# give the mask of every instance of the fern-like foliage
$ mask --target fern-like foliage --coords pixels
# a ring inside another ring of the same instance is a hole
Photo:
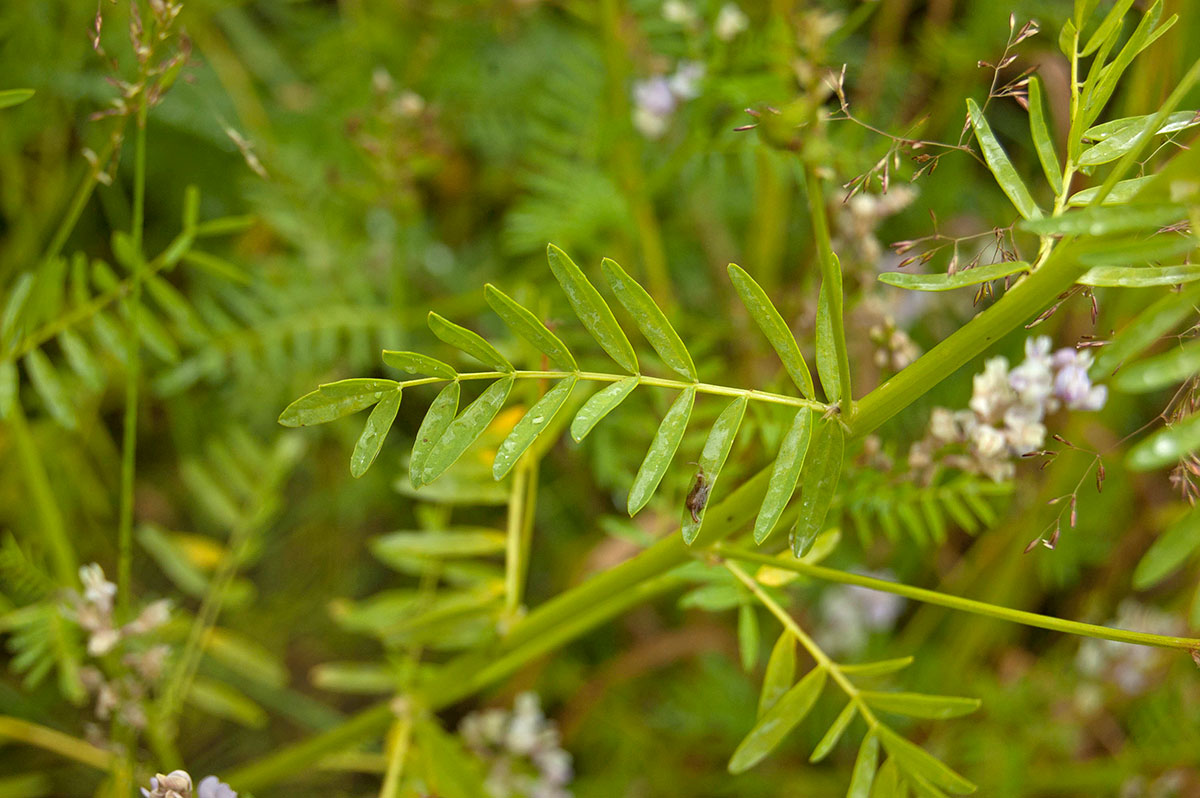
[[[997,483],[974,474],[960,474],[931,485],[919,485],[909,481],[899,482],[878,471],[862,469],[846,482],[847,487],[838,496],[838,505],[854,523],[855,530],[864,545],[882,530],[890,541],[897,542],[904,536],[917,545],[936,545],[945,542],[948,529],[954,526],[972,534],[994,526],[999,515],[993,504],[1012,494],[1014,485],[1008,482]]]

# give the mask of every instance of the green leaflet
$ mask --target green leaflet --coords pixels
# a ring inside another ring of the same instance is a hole
[[[1128,179],[1117,182],[1112,190],[1100,204],[1103,206],[1118,205],[1129,202],[1134,199],[1147,184],[1154,179],[1154,175]],[[1072,207],[1090,206],[1102,187],[1096,186],[1075,193],[1069,198],[1068,205]]]
[[[730,264],[727,268],[731,280],[743,304],[775,351],[788,374],[803,396],[810,399],[815,398],[815,389],[811,373],[795,338],[778,311],[758,283],[744,270],[736,264]]]
[[[1101,69],[1097,80],[1093,86],[1090,78],[1084,91],[1083,116],[1083,124],[1089,124],[1098,117],[1112,95],[1121,76],[1137,55],[1172,27],[1178,19],[1177,15],[1173,15],[1160,26],[1155,28],[1162,12],[1163,0],[1155,0],[1147,10],[1139,23],[1116,57]]]
[[[714,422],[701,453],[693,484],[697,484],[698,479],[706,482],[706,492],[711,491],[717,481],[735,440],[747,406],[747,397],[743,395],[734,399],[722,412]],[[691,509],[685,507],[681,524],[684,542],[689,545],[695,540],[702,526],[706,510],[706,503],[694,511],[700,520],[693,520]]]
[[[1080,165],[1089,167],[1111,162],[1121,157],[1140,143],[1140,135],[1150,116],[1141,116],[1120,120],[1090,129],[1084,136],[1100,139],[1098,143],[1083,151],[1080,156]],[[1179,131],[1200,123],[1195,111],[1174,112],[1167,117],[1167,122],[1160,127],[1155,135],[1166,134]],[[1098,135],[1098,131],[1107,128],[1104,135]]]
[[[793,633],[785,628],[781,633],[773,648],[767,664],[758,703],[757,717],[761,719],[787,692],[792,687],[795,677],[796,655],[796,640]]]
[[[894,758],[888,758],[877,772],[873,787],[872,798],[907,798],[908,790],[901,778]]]
[[[396,690],[399,680],[392,666],[370,662],[325,662],[314,667],[310,672],[311,683],[319,689],[352,694],[390,694]]]
[[[685,378],[693,381],[697,380],[697,373],[689,352],[665,315],[645,289],[635,281],[613,260],[604,258],[601,265],[605,277],[618,300],[630,314],[641,332],[667,365]]]
[[[809,759],[810,763],[817,763],[823,760],[834,748],[857,713],[857,704],[851,700],[841,711],[813,751]]]
[[[976,790],[976,786],[952,770],[920,747],[904,739],[886,727],[880,725],[878,732],[882,744],[904,772],[920,777],[941,788],[955,794],[970,794]]]
[[[754,604],[746,602],[739,605],[738,624],[737,628],[739,652],[743,669],[748,672],[753,671],[757,663],[760,644],[760,632],[758,620]]]
[[[385,563],[412,558],[463,558],[487,556],[504,552],[506,544],[505,535],[500,531],[484,528],[472,528],[441,531],[398,531],[375,538],[370,544],[372,554]]]
[[[865,663],[840,665],[840,669],[845,674],[854,674],[863,677],[871,677],[885,675],[899,671],[911,665],[914,660],[912,656],[904,657]]]
[[[1127,266],[1134,264],[1155,262],[1188,254],[1197,247],[1199,242],[1193,236],[1155,235],[1148,238],[1119,241],[1105,247],[1080,253],[1079,262],[1089,267],[1104,266]]]
[[[409,466],[411,483],[415,489],[423,485],[420,479],[426,459],[434,446],[441,438],[456,415],[461,392],[460,383],[455,381],[446,385],[430,405],[415,437]]]
[[[1178,383],[1200,372],[1200,341],[1194,341],[1133,364],[1117,373],[1114,385],[1120,391],[1131,393],[1140,393],[1161,389]]]
[[[1126,462],[1130,469],[1137,471],[1142,471],[1174,464],[1177,460],[1188,454],[1200,449],[1200,413],[1196,413],[1173,426],[1159,430],[1137,444],[1130,450]]]
[[[420,479],[422,485],[429,484],[455,463],[458,459],[483,432],[502,408],[513,386],[514,378],[510,376],[494,382],[456,418],[448,425],[443,435],[436,441],[424,461]]]
[[[758,721],[754,727],[738,746],[728,764],[728,771],[733,774],[744,772],[770,754],[783,740],[791,730],[803,720],[818,699],[827,679],[827,672],[818,666],[811,671],[775,703]]]
[[[0,362],[0,420],[7,418],[17,400],[19,377],[16,362],[5,360]]]
[[[412,374],[453,379],[458,375],[455,369],[441,361],[425,355],[413,352],[390,350],[382,350],[382,360],[386,365]]]
[[[617,322],[609,306],[575,263],[559,248],[551,244],[547,249],[550,267],[576,314],[592,336],[617,364],[632,374],[638,374],[638,362],[632,346]]]
[[[882,283],[909,290],[932,291],[946,291],[979,284],[1029,271],[1031,265],[1022,261],[1001,262],[959,271],[954,274],[941,273],[931,274],[920,274],[904,272],[886,272],[879,274],[878,279]]]
[[[402,391],[398,388],[384,396],[372,411],[354,448],[351,458],[351,475],[356,478],[360,477],[367,471],[378,455],[394,421],[401,401]]]
[[[282,426],[293,427],[306,426],[325,423],[359,411],[378,402],[387,391],[395,388],[385,387],[377,390],[363,390],[357,393],[331,394],[319,389],[303,396],[292,402],[281,414],[278,421]]]
[[[1089,235],[1094,236],[1141,231],[1153,231],[1186,218],[1188,210],[1186,205],[1175,203],[1155,203],[1115,207],[1097,206],[1052,217],[1044,217],[1019,223],[1018,228],[1040,235]]]
[[[852,773],[851,779],[846,798],[869,798],[877,767],[879,750],[879,739],[875,732],[871,731],[865,737],[860,747]]]
[[[468,754],[457,738],[444,732],[436,721],[425,717],[419,717],[414,724],[414,736],[422,765],[419,769],[424,775],[428,793],[446,798],[475,798],[489,794],[477,758]]]
[[[888,692],[862,691],[861,695],[871,707],[879,710],[912,717],[944,719],[968,714],[975,711],[981,704],[980,700],[972,698],[903,692]]]
[[[507,474],[538,436],[551,422],[563,406],[578,380],[575,375],[562,380],[537,401],[516,424],[497,450],[493,465],[493,477],[498,480]]]
[[[1045,175],[1056,196],[1061,195],[1063,191],[1062,170],[1056,154],[1055,147],[1046,118],[1040,79],[1036,75],[1030,77],[1028,85],[1028,96],[1031,136]]]
[[[1194,304],[1200,301],[1200,283],[1189,287],[1177,294],[1168,294],[1155,302],[1143,311],[1115,337],[1109,345],[1102,348],[1090,373],[1094,379],[1107,378],[1124,362],[1138,355],[1191,313]]]
[[[581,442],[596,424],[619,405],[640,382],[640,377],[631,376],[614,383],[592,395],[578,411],[571,425],[570,432],[576,442]]]
[[[68,364],[90,389],[98,391],[104,388],[106,382],[104,368],[81,337],[72,330],[68,329],[59,334],[58,341]]]
[[[1117,0],[1113,7],[1104,18],[1101,23],[1088,39],[1084,45],[1079,51],[1079,56],[1086,57],[1092,55],[1101,45],[1104,41],[1118,32],[1124,17],[1132,5],[1133,0]]]
[[[827,403],[837,403],[841,393],[839,372],[829,296],[826,284],[823,280],[819,290],[816,323],[816,361],[818,374]],[[840,285],[837,292],[837,301],[841,300]]]
[[[1119,287],[1136,288],[1170,286],[1184,284],[1200,280],[1200,264],[1196,265],[1172,266],[1114,267],[1097,267],[1090,269],[1077,280],[1078,284],[1096,287]]]
[[[983,154],[984,159],[997,182],[1024,219],[1039,218],[1042,214],[1008,157],[996,138],[977,104],[971,99],[967,99],[967,105],[971,123]]]
[[[840,476],[844,449],[844,433],[837,419],[824,420],[817,427],[811,447],[813,455],[809,460],[809,468],[804,471],[801,497],[798,516],[792,539],[793,554],[798,557],[804,556],[812,546],[819,532],[823,529],[827,513],[835,495]]]
[[[31,383],[52,417],[64,428],[72,430],[76,429],[78,424],[75,409],[57,371],[43,352],[39,349],[34,349],[25,356],[23,361]]]
[[[25,102],[35,95],[35,90],[31,89],[9,89],[0,91],[0,109],[11,107]]]
[[[1099,142],[1124,133],[1131,129],[1135,132],[1145,125],[1150,119],[1152,115],[1145,115],[1116,119],[1094,126],[1085,131],[1083,138]],[[1171,112],[1156,132],[1156,136],[1186,129],[1200,123],[1199,111],[1189,111]]]
[[[630,516],[641,510],[650,499],[661,481],[682,439],[693,408],[696,391],[695,387],[689,387],[682,391],[669,409],[655,434],[648,451],[639,469],[629,493],[627,507]]]
[[[369,394],[378,394],[395,389],[400,386],[396,381],[370,378],[352,378],[329,383],[324,383],[319,386],[320,393],[331,398],[342,398],[359,396]]]
[[[260,728],[267,723],[267,714],[261,707],[239,691],[222,682],[199,676],[192,678],[188,691],[187,702],[211,715],[232,721],[248,728]]]
[[[513,365],[491,344],[476,333],[452,322],[431,311],[427,318],[430,329],[438,338],[498,371],[505,372],[515,371]]]
[[[485,300],[509,327],[544,354],[557,366],[566,371],[578,371],[578,366],[573,356],[562,341],[539,320],[537,316],[491,284],[486,284],[485,289]]]
[[[809,408],[801,408],[796,414],[789,430],[782,441],[772,471],[764,499],[755,522],[754,537],[756,544],[760,544],[770,535],[795,491],[810,443],[813,411]]]
[[[1184,561],[1200,547],[1200,510],[1192,508],[1180,519],[1174,523],[1156,539],[1137,564],[1132,580],[1133,587],[1138,590],[1144,590],[1156,585],[1182,565]]]

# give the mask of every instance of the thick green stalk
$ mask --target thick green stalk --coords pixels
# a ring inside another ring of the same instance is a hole
[[[718,543],[713,549],[722,556],[740,561],[765,565],[782,570],[790,571],[821,580],[858,586],[902,596],[918,601],[978,615],[1069,634],[1147,646],[1192,650],[1200,649],[1200,639],[1158,635],[1131,631],[1068,620],[1000,606],[935,591],[809,564],[797,559],[781,559]]]

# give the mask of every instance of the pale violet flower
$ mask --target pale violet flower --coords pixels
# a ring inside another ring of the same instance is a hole
[[[668,80],[670,90],[673,95],[681,101],[689,100],[699,96],[700,90],[699,86],[705,74],[705,66],[702,62],[692,61],[685,61],[679,63],[674,74]]]
[[[149,791],[145,787],[140,790],[144,798],[191,798],[192,782],[190,775],[184,770],[176,770],[168,774],[158,774],[150,779],[151,787]]]
[[[668,77],[661,75],[635,82],[633,89],[633,122],[638,131],[648,138],[659,138],[668,130],[671,117],[681,103],[698,96],[705,69],[701,62],[684,61],[679,64],[674,74]]]
[[[721,7],[714,25],[714,34],[720,41],[729,42],[748,29],[750,20],[736,3],[728,2]]]
[[[201,780],[197,787],[197,798],[238,798],[238,794],[228,785],[222,782],[214,775],[210,775]]]

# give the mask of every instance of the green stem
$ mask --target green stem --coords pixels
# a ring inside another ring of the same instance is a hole
[[[814,167],[805,163],[805,182],[818,260],[822,276],[822,284],[826,286],[838,373],[840,393],[839,402],[843,419],[849,420],[855,413],[852,397],[851,380],[843,309],[842,278],[839,265],[834,257],[830,233],[826,214],[823,182],[818,176]],[[826,396],[832,402],[833,397]]]
[[[1166,636],[1136,632],[1067,620],[1025,611],[1018,610],[853,573],[808,564],[799,560],[776,558],[718,543],[713,549],[721,556],[745,562],[757,563],[827,581],[858,586],[902,596],[918,601],[983,616],[1074,635],[1154,647],[1194,650],[1200,648],[1200,639]]]
[[[58,255],[73,231],[99,180],[99,176],[112,155],[117,143],[120,139],[127,119],[123,116],[118,119],[114,129],[90,166],[71,200],[69,205],[41,259],[42,264],[47,263]]]
[[[389,747],[387,768],[380,794],[380,798],[398,798],[399,794],[400,780],[410,745],[412,726],[411,717],[407,713],[392,724],[391,742]]]
[[[510,620],[516,618],[523,600],[537,491],[538,461],[531,458],[523,458],[522,462],[517,465],[511,487],[507,521],[505,583],[505,613]]]

